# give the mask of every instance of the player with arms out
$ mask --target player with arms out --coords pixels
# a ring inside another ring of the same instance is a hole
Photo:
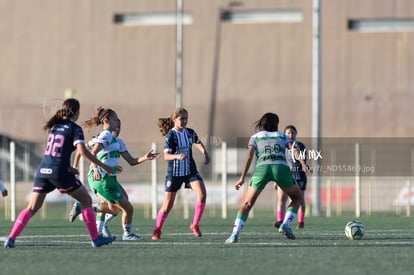
[[[112,174],[107,173],[92,163],[92,167],[88,175],[88,181],[92,191],[102,200],[106,201],[111,212],[109,213],[115,213],[120,209],[122,212],[123,241],[128,241],[143,240],[143,238],[133,232],[133,215],[134,209],[122,187],[118,181],[116,175],[123,170],[121,169]],[[98,107],[95,116],[84,122],[85,127],[89,129],[95,126],[102,125],[103,131],[97,137],[97,141],[93,147],[91,152],[99,158],[104,163],[112,167],[118,167],[121,145],[117,139],[113,134],[120,126],[120,121],[116,112],[113,109]],[[150,154],[150,158],[156,157],[156,155]]]
[[[94,206],[96,210],[97,214],[96,221],[98,232],[103,234],[106,238],[112,236],[108,228],[108,222],[117,216],[122,209],[114,207],[110,208],[108,202],[102,198],[98,206]],[[127,161],[129,165],[134,166],[142,163],[148,160],[156,160],[161,156],[157,153],[154,153],[153,150],[148,151],[145,155],[135,158],[130,154],[124,141],[119,137],[121,129],[121,122],[119,119],[119,124],[117,129],[112,132],[114,137],[116,138],[120,146],[119,152],[123,159]],[[75,202],[69,214],[69,221],[72,223],[81,212],[81,206],[79,202]],[[87,144],[88,148],[91,150],[99,141],[97,136],[91,139]],[[73,167],[77,169],[80,159],[80,154],[76,154],[73,161]],[[121,184],[121,191],[126,198],[128,198],[128,195]],[[98,152],[98,159],[104,156]],[[78,175],[80,173],[77,171]]]
[[[81,203],[83,219],[89,232],[92,242],[92,247],[99,247],[103,245],[111,243],[115,238],[107,238],[98,234],[95,223],[95,216],[92,206],[92,199],[84,185],[75,177],[74,171],[70,165],[70,160],[72,152],[76,149],[80,152],[82,156],[99,166],[109,174],[113,173],[114,169],[104,164],[95,158],[86,148],[84,141],[84,136],[82,128],[74,122],[79,118],[80,109],[80,105],[77,99],[66,99],[63,103],[61,109],[57,111],[53,117],[49,119],[43,129],[48,132],[47,142],[43,157],[36,174],[32,191],[32,195],[28,206],[20,212],[8,237],[4,243],[4,248],[14,248],[16,239],[25,228],[30,220],[42,206],[47,194],[57,188],[61,193],[66,193]]]
[[[232,234],[224,243],[237,243],[241,231],[248,217],[248,215],[260,194],[269,182],[277,182],[280,188],[292,199],[282,224],[279,229],[279,233],[284,234],[289,239],[296,239],[290,227],[291,222],[295,217],[299,206],[303,199],[302,193],[294,181],[285,157],[285,148],[292,148],[292,142],[288,136],[278,131],[279,117],[273,113],[265,113],[259,120],[255,122],[256,133],[250,137],[247,154],[240,178],[235,185],[235,189],[239,190],[241,186],[245,183],[246,176],[255,155],[257,159],[256,166],[249,186],[245,195],[244,200],[238,212],[235,220]],[[308,171],[308,167],[302,160],[301,163],[304,171]],[[295,154],[299,153],[293,148]]]
[[[197,199],[195,206],[195,211],[193,221],[190,228],[195,236],[199,237],[203,236],[198,226],[206,205],[206,190],[204,182],[197,169],[192,152],[192,144],[204,155],[205,164],[210,163],[210,158],[206,149],[194,130],[186,127],[188,120],[188,113],[186,109],[182,108],[177,108],[169,118],[159,118],[158,125],[162,134],[166,137],[164,145],[164,158],[168,163],[168,170],[165,182],[165,190],[164,201],[162,206],[158,213],[152,239],[158,241],[161,237],[161,229],[168,216],[174,204],[177,193],[184,182],[186,188],[190,188],[195,192]]]

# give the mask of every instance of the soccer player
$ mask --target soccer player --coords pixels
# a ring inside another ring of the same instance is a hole
[[[103,234],[103,236],[107,237],[112,236],[108,228],[108,222],[117,216],[122,209],[114,207],[111,209],[106,201],[102,199],[99,205],[95,208],[97,213],[96,221],[98,232]],[[134,158],[129,152],[125,143],[119,136],[121,129],[121,123],[119,120],[119,127],[112,132],[114,136],[117,140],[120,146],[119,153],[128,163],[129,165],[134,166],[142,163],[147,160],[154,160],[159,158],[161,156],[157,153],[154,153],[153,150],[148,151],[146,154],[138,158]],[[72,223],[81,212],[81,207],[79,202],[75,202],[70,212],[69,219]],[[94,137],[86,144],[90,150],[99,142],[98,137]],[[73,165],[74,168],[77,168],[80,160],[80,155],[76,154],[74,158]],[[125,190],[121,184],[121,191],[126,198],[129,198]],[[98,159],[104,158],[105,154],[98,153]]]
[[[3,182],[0,180],[0,191],[3,197],[6,197],[8,195],[8,191]]]
[[[249,186],[245,195],[244,200],[238,212],[235,220],[232,234],[224,243],[237,243],[241,231],[248,217],[249,213],[256,201],[268,182],[277,182],[280,188],[292,199],[283,221],[279,229],[279,233],[284,234],[289,239],[294,239],[296,238],[291,229],[290,224],[295,217],[299,206],[303,199],[302,193],[294,181],[285,157],[285,148],[293,148],[295,154],[299,154],[292,146],[292,142],[288,136],[278,131],[279,117],[273,113],[265,113],[259,120],[255,122],[256,133],[250,137],[247,154],[240,178],[235,185],[235,189],[239,190],[244,183],[248,171],[255,155],[257,159],[255,169]],[[300,159],[303,171],[308,171],[309,167]]]
[[[102,162],[113,167],[120,167],[120,169],[111,175],[107,173],[92,163],[92,168],[88,175],[88,181],[92,191],[99,197],[107,202],[111,212],[120,209],[122,210],[123,241],[143,240],[143,238],[133,232],[133,207],[128,198],[122,191],[122,186],[117,180],[116,173],[122,172],[122,168],[118,165],[121,147],[121,145],[112,132],[120,127],[120,121],[116,112],[111,109],[97,108],[95,116],[84,122],[85,127],[89,129],[94,126],[102,125],[103,131],[97,137],[97,141],[91,151],[93,155],[97,155]],[[150,158],[156,157],[156,154],[149,153]],[[139,160],[137,159],[137,165]]]
[[[0,180],[0,191],[3,197],[6,197],[8,195],[8,191],[3,182]]]
[[[16,239],[24,229],[30,220],[42,206],[47,194],[56,189],[71,196],[82,204],[82,212],[83,218],[92,240],[92,247],[99,247],[111,243],[115,238],[107,238],[98,234],[95,224],[95,215],[92,209],[92,199],[84,185],[75,177],[75,173],[70,165],[70,161],[71,153],[76,149],[86,158],[109,174],[113,173],[115,169],[104,164],[95,158],[86,148],[84,142],[83,129],[74,122],[79,118],[80,105],[77,99],[66,99],[63,103],[61,109],[56,112],[56,114],[47,121],[43,129],[48,132],[47,142],[43,157],[36,174],[31,199],[27,207],[20,212],[8,237],[4,243],[4,248],[14,248]]]
[[[190,188],[195,192],[197,199],[195,206],[195,210],[194,217],[190,229],[196,237],[201,237],[202,234],[199,228],[199,223],[203,214],[206,204],[206,190],[204,182],[197,169],[192,153],[192,144],[204,155],[205,164],[209,163],[211,159],[205,147],[194,130],[186,127],[188,120],[188,113],[186,109],[182,108],[177,108],[169,118],[159,118],[158,125],[163,136],[166,137],[164,145],[164,158],[168,164],[168,169],[165,181],[165,192],[163,204],[158,213],[152,239],[157,240],[161,239],[161,229],[168,216],[174,204],[177,193],[184,182],[186,188]]]
[[[303,198],[306,189],[307,183],[307,178],[306,174],[302,169],[302,165],[295,157],[292,150],[286,149],[286,158],[293,177],[302,192]],[[276,220],[274,224],[274,228],[279,228],[282,223],[285,214],[286,204],[288,196],[283,190],[279,189],[278,188],[277,193],[278,199]],[[292,145],[300,154],[299,155],[304,161],[306,164],[306,148],[304,144],[296,140],[297,132],[295,125],[289,125],[285,127],[284,133],[291,138],[293,142]],[[305,200],[304,198],[299,207],[298,212],[298,220],[297,229],[304,229],[305,211]],[[273,186],[277,189],[277,183]]]

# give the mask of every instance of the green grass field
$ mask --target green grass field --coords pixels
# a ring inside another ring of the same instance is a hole
[[[164,227],[161,241],[152,241],[151,237],[154,221],[143,218],[143,213],[137,209],[134,222],[138,233],[145,237],[145,241],[135,242],[125,242],[118,239],[111,245],[95,249],[91,248],[86,229],[80,220],[70,223],[63,218],[64,209],[56,209],[58,215],[48,214],[49,219],[43,220],[36,216],[17,240],[15,249],[2,249],[0,260],[0,274],[59,274],[217,274],[314,274],[413,274],[414,244],[414,218],[381,214],[359,218],[366,225],[366,233],[363,240],[356,241],[346,240],[344,233],[344,226],[353,216],[346,216],[329,218],[317,217],[307,217],[306,228],[302,230],[294,230],[298,239],[292,241],[277,233],[272,227],[273,215],[271,211],[255,211],[254,217],[248,220],[237,244],[224,244],[224,240],[230,235],[236,210],[229,211],[231,217],[226,220],[210,217],[207,210],[200,226],[203,232],[203,238],[195,238],[188,228],[190,220],[185,220],[172,213]],[[120,217],[112,221],[110,227],[113,234],[121,238]],[[0,235],[5,236],[10,230],[12,223],[3,219],[0,222]]]

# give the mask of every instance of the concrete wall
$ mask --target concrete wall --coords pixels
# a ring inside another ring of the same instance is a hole
[[[163,142],[155,123],[158,118],[167,116],[175,109],[175,65],[176,55],[175,26],[121,26],[113,23],[113,16],[118,13],[175,12],[175,1],[151,0],[140,1],[130,0],[1,0],[0,8],[0,133],[21,139],[42,142],[45,136],[41,129],[45,121],[55,112],[68,88],[76,89],[75,95],[81,102],[81,121],[90,118],[98,105],[117,110],[123,122],[123,137],[128,142]],[[311,136],[312,52],[312,0],[260,0],[238,1],[237,5],[230,7],[231,1],[217,0],[184,0],[184,10],[192,15],[193,23],[184,27],[183,106],[190,111],[190,125],[209,143],[211,137],[219,137],[234,145],[237,137],[250,136],[253,131],[252,124],[264,113],[270,111],[278,113],[281,119],[281,127],[287,124],[296,124],[301,137]],[[358,136],[383,137],[411,137],[414,130],[412,103],[414,98],[414,32],[366,33],[351,31],[347,28],[349,19],[414,17],[414,3],[410,0],[322,0],[322,135],[326,137]],[[303,13],[303,21],[296,23],[236,24],[220,21],[220,10],[249,10],[297,9]]]

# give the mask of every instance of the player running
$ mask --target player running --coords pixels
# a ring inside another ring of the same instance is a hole
[[[25,228],[30,220],[42,206],[47,194],[56,189],[71,196],[81,203],[83,219],[91,237],[92,241],[92,247],[99,247],[110,243],[116,239],[114,237],[108,238],[102,236],[98,234],[95,224],[95,215],[92,207],[92,199],[84,185],[75,177],[74,171],[70,165],[70,158],[72,153],[75,149],[79,151],[81,155],[102,169],[108,174],[112,174],[115,168],[110,167],[104,164],[94,157],[86,148],[84,142],[84,136],[82,128],[74,122],[79,118],[80,110],[80,105],[77,99],[66,99],[63,103],[61,109],[57,111],[55,115],[49,119],[43,129],[48,132],[47,142],[43,157],[36,174],[31,199],[27,207],[20,212],[7,239],[4,243],[4,248],[14,248],[16,239]]]
[[[290,227],[291,222],[295,217],[299,206],[303,199],[302,193],[294,181],[285,157],[285,148],[293,148],[295,154],[299,153],[292,147],[292,142],[290,138],[283,133],[278,131],[279,117],[273,113],[266,113],[255,123],[256,133],[250,137],[247,154],[240,178],[235,185],[237,191],[244,183],[255,154],[257,159],[255,170],[241,206],[238,212],[235,220],[232,234],[224,243],[237,243],[241,231],[248,217],[249,212],[253,207],[256,201],[268,182],[277,182],[280,188],[292,199],[283,221],[279,229],[279,233],[284,234],[289,239],[296,239]],[[309,167],[301,160],[303,171],[308,171]]]
[[[116,208],[116,204],[114,205],[115,207],[110,207],[107,201],[101,198],[101,202],[96,207],[94,204],[94,210],[95,208],[97,213],[96,220],[97,228],[99,233],[106,237],[110,237],[111,235],[108,226],[109,221],[110,221],[118,215],[121,210],[120,208]],[[119,144],[119,155],[128,162],[129,165],[134,166],[142,163],[148,160],[156,160],[161,156],[157,153],[154,153],[153,150],[148,151],[146,154],[138,158],[134,158],[129,152],[125,143],[119,136],[121,129],[121,122],[119,121],[118,128],[112,132],[114,136]],[[81,212],[81,206],[79,202],[75,202],[69,214],[69,221],[73,222]],[[97,136],[91,139],[87,144],[88,147],[91,151],[95,145],[100,142]],[[78,154],[74,156],[73,167],[78,167],[80,156]],[[99,160],[104,161],[106,155],[102,152],[97,154]],[[124,197],[129,198],[124,188],[120,184],[121,191]],[[91,171],[88,173],[93,173],[91,166]]]
[[[88,181],[92,191],[98,196],[108,202],[109,209],[112,211],[122,210],[123,241],[143,240],[143,238],[133,232],[133,207],[128,198],[122,191],[123,188],[117,179],[116,174],[122,171],[122,168],[111,175],[107,173],[92,163],[92,168],[88,175]],[[113,132],[120,127],[120,121],[116,112],[111,109],[99,107],[96,111],[95,116],[85,122],[85,127],[90,128],[94,126],[102,125],[103,131],[98,135],[96,143],[92,149],[92,154],[98,156],[98,159],[102,159],[102,162],[113,167],[118,167],[121,145],[113,134]],[[149,158],[157,158],[157,154],[150,153]]]
[[[156,224],[153,233],[152,240],[159,240],[161,237],[161,229],[169,214],[174,205],[175,199],[178,191],[184,182],[186,188],[191,188],[195,193],[197,197],[194,216],[192,224],[190,224],[190,228],[195,236],[199,237],[203,236],[199,228],[199,223],[203,214],[206,204],[206,190],[204,182],[197,169],[192,152],[192,144],[204,155],[205,164],[208,164],[211,160],[206,149],[194,130],[186,127],[188,120],[188,113],[186,109],[182,108],[177,108],[169,118],[159,118],[158,125],[162,134],[166,137],[164,145],[164,158],[168,163],[168,170],[165,182],[165,192],[163,204],[157,215]]]
[[[291,150],[287,149],[286,152],[286,159],[291,170],[292,175],[301,190],[303,197],[305,197],[305,192],[307,184],[307,177],[306,173],[302,169],[302,165],[296,158]],[[276,182],[274,186],[277,191],[277,195],[278,199],[277,208],[276,220],[273,225],[278,229],[283,222],[285,214],[287,198],[288,198],[287,194],[282,190],[277,188]],[[292,146],[299,152],[300,157],[306,164],[306,148],[304,144],[296,140],[297,132],[297,128],[293,125],[289,125],[285,127],[285,134],[291,138],[292,142]],[[298,220],[297,229],[304,229],[305,209],[306,205],[304,199],[298,209]]]

